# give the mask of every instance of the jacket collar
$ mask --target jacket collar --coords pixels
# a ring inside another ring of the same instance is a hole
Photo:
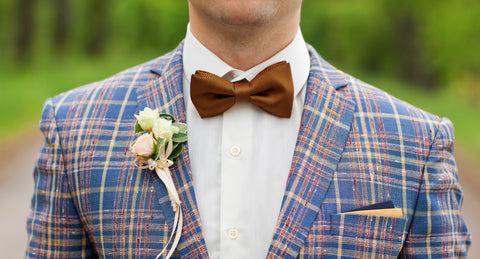
[[[282,256],[296,258],[319,211],[327,190],[330,185],[349,132],[355,109],[355,103],[342,95],[340,88],[347,86],[348,82],[345,75],[322,59],[310,45],[311,65],[306,96],[299,134],[278,221],[270,247],[268,257]],[[161,112],[169,113],[182,122],[186,122],[183,89],[183,72],[182,63],[183,41],[175,50],[160,58],[151,66],[152,78],[144,85],[137,88],[138,109],[142,110],[146,107],[159,108]],[[181,240],[178,249],[182,257],[207,257],[207,251],[201,228],[201,222],[194,192],[187,144],[172,168],[172,175],[181,199],[184,213],[184,222]],[[169,226],[173,225],[174,214],[168,199],[159,199]],[[155,180],[155,187],[159,197],[167,197],[167,192],[160,180]]]

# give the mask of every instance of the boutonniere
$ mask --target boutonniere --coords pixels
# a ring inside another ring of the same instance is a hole
[[[169,114],[159,114],[158,109],[153,110],[148,107],[135,116],[137,120],[135,124],[135,133],[140,134],[131,147],[131,151],[136,157],[136,161],[139,168],[144,169],[154,170],[165,186],[167,190],[175,216],[174,226],[172,230],[170,238],[164,248],[156,258],[160,257],[165,251],[174,236],[175,236],[170,250],[167,254],[166,258],[170,258],[178,243],[180,238],[183,222],[183,217],[179,197],[174,184],[169,168],[173,164],[173,160],[179,156],[182,150],[182,144],[188,140],[187,129],[187,125],[182,123],[175,122],[175,118]]]

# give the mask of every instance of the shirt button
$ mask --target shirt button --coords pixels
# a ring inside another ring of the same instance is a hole
[[[234,240],[238,238],[239,234],[239,233],[238,229],[234,228],[231,228],[227,230],[227,234],[230,239]]]
[[[235,157],[239,156],[241,152],[241,148],[237,146],[232,146],[229,151],[230,151],[230,154]]]

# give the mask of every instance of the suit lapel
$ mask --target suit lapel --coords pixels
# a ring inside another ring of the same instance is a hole
[[[177,49],[158,60],[151,66],[152,77],[149,81],[137,89],[137,99],[139,111],[147,107],[154,109],[158,107],[161,113],[170,113],[180,122],[186,123],[183,93],[183,70],[182,61],[183,43],[181,43]],[[198,257],[207,258],[207,252],[205,243],[201,229],[201,224],[194,193],[193,186],[190,163],[188,153],[188,143],[186,143],[181,155],[174,161],[174,165],[170,169],[179,195],[182,202],[181,206],[184,214],[184,221],[181,239],[177,249],[182,257]],[[160,204],[165,215],[170,230],[174,222],[174,216],[165,186],[153,172],[151,177],[154,177],[154,184]]]
[[[355,109],[355,103],[345,98],[337,89],[347,85],[345,76],[326,62],[310,47],[311,63],[311,68],[307,86],[307,90],[302,119],[294,155],[281,208],[280,214],[269,251],[268,258],[278,257],[285,258],[296,258],[319,211],[325,195],[328,189],[348,136]]]

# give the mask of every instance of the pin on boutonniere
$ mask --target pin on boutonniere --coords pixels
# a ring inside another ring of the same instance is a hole
[[[134,142],[131,147],[131,151],[136,157],[139,168],[144,169],[154,170],[166,187],[168,194],[175,216],[174,226],[169,239],[162,251],[155,257],[158,258],[165,252],[174,235],[175,237],[170,250],[167,254],[166,258],[170,258],[179,242],[183,223],[183,218],[179,196],[177,192],[170,172],[168,168],[173,164],[173,160],[179,156],[182,150],[182,144],[188,140],[187,129],[187,124],[175,122],[175,118],[169,114],[160,114],[157,109],[153,110],[148,107],[135,116],[137,120],[135,124],[135,133],[140,135]]]

